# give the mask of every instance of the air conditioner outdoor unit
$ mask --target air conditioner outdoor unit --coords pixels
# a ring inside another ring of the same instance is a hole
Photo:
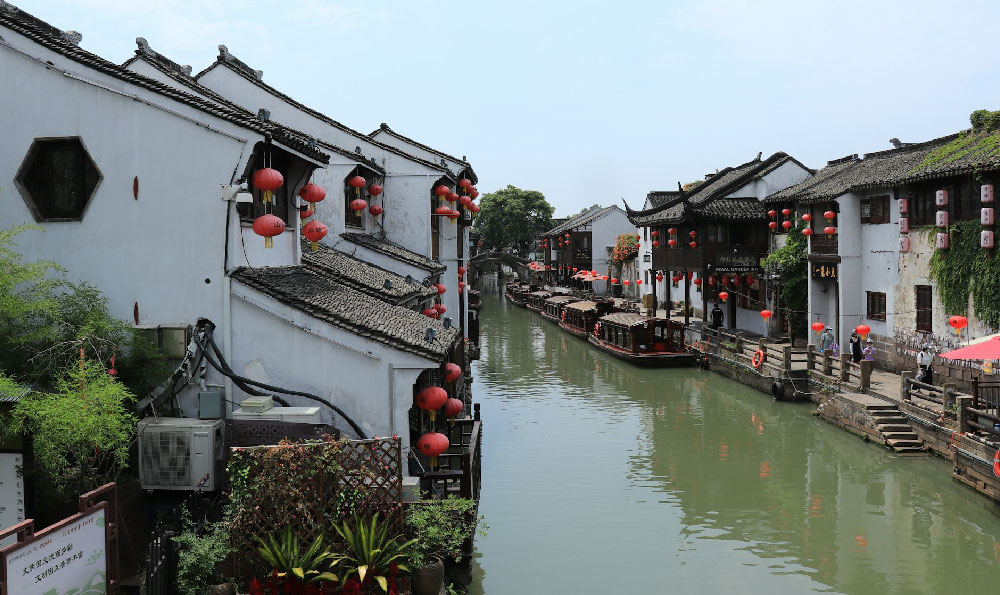
[[[274,407],[262,412],[252,412],[242,408],[234,410],[232,414],[232,419],[237,420],[260,420],[316,424],[322,423],[322,420],[319,407]]]
[[[140,484],[143,489],[197,491],[213,491],[221,485],[221,477],[225,454],[224,449],[224,420],[202,420],[190,418],[150,418],[140,421],[138,425],[139,447],[139,466]]]

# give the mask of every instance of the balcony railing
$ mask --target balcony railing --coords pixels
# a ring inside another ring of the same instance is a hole
[[[700,248],[693,249],[687,248],[670,248],[666,249],[654,249],[652,252],[652,263],[654,269],[675,271],[682,270],[699,270],[703,267],[705,255],[704,249]]]
[[[838,255],[838,235],[835,234],[828,238],[825,234],[823,235],[813,235],[810,240],[812,254],[827,255]]]

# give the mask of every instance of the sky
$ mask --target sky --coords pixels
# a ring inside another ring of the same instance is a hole
[[[846,155],[890,149],[889,138],[918,143],[969,127],[968,116],[975,109],[1000,109],[1000,52],[995,49],[995,23],[1000,22],[1000,3],[995,0],[681,0],[639,1],[467,0],[459,2],[414,0],[329,2],[321,0],[16,0],[12,3],[57,27],[83,33],[82,47],[119,64],[133,55],[136,36],[145,37],[153,49],[198,72],[216,59],[219,44],[263,74],[265,83],[365,134],[385,122],[396,131],[472,163],[483,193],[510,185],[542,191],[561,217],[591,206],[627,203],[639,209],[648,190],[670,190],[723,168],[783,150],[813,169]]]

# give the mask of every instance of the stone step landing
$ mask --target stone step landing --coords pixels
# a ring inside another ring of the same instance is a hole
[[[901,454],[926,454],[927,448],[914,431],[905,415],[901,413],[895,404],[866,394],[854,393],[841,393],[835,395],[820,405],[817,414],[824,419],[866,439],[886,446]]]

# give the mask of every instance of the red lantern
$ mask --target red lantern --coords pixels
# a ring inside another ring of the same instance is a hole
[[[657,248],[660,246],[660,242],[657,240],[653,240],[652,242],[652,246],[655,248]]]
[[[718,296],[720,300],[724,303],[725,303],[729,296],[728,292],[722,291],[724,292],[719,292]]]
[[[824,228],[824,232],[827,236],[828,238],[835,234],[836,232],[836,228],[832,226],[829,226]]]
[[[689,244],[690,248],[695,249],[697,246],[697,242],[695,241],[691,241]]]
[[[957,335],[960,335],[963,328],[967,327],[968,323],[967,317],[963,316],[956,315],[949,318],[948,323],[952,328],[954,328]]]
[[[458,281],[458,287],[459,293],[462,293],[464,289],[466,286],[466,282],[462,281]],[[546,265],[546,269],[549,270],[551,269],[551,266]]]
[[[659,233],[657,230],[653,230],[651,233],[651,237],[656,238],[658,237]]]
[[[377,184],[373,184],[368,187],[368,191],[371,196],[376,196],[380,195],[383,191],[383,187]]]
[[[447,216],[451,214],[451,209],[445,205],[441,205],[436,208],[434,212],[436,215],[443,216]]]
[[[352,200],[350,204],[350,208],[357,214],[359,214],[368,207],[368,203],[363,199],[357,198]]]
[[[670,235],[674,235],[677,233],[677,229],[675,228],[670,228],[669,227],[668,232]]]
[[[678,275],[674,275],[671,279],[673,284],[673,287],[678,287],[678,284],[682,277]]]
[[[657,282],[662,282],[664,277],[663,276],[661,273],[657,273],[656,278]]]
[[[697,234],[696,231],[692,230],[693,231],[690,231],[688,235],[692,238],[692,239],[696,237]]]
[[[318,244],[322,238],[326,236],[328,232],[327,226],[317,220],[312,220],[304,226],[302,230],[303,234],[310,242],[311,251],[315,251],[318,250]]]
[[[576,267],[572,267],[572,270],[574,273],[578,271],[578,268]]]
[[[284,181],[282,174],[276,170],[271,168],[262,168],[253,173],[252,180],[253,186],[262,191],[262,202],[267,203],[272,202],[273,191],[281,187]]]
[[[479,191],[473,186],[469,188],[471,189],[470,190],[469,194],[472,199],[476,199],[479,195]]]
[[[477,214],[480,210],[479,206],[475,204],[470,204],[469,208],[473,214]]]
[[[813,233],[814,233],[812,229],[807,227],[802,230],[802,234],[808,237],[809,236],[813,235]]]
[[[825,219],[826,219],[831,222],[836,217],[836,213],[831,210],[827,210],[829,211],[825,211],[823,215]]]
[[[471,198],[465,195],[463,195],[458,200],[460,204],[464,207],[468,207],[472,202]]]
[[[438,185],[434,190],[434,194],[440,198],[446,197],[451,191],[447,186],[443,185]]]
[[[438,283],[433,285],[436,289],[439,295],[443,295],[446,291],[446,287],[444,284]]]
[[[801,219],[806,222],[811,222],[813,218],[811,214],[807,213],[802,215]]]
[[[449,209],[449,213],[446,215],[451,221],[453,224],[457,219],[457,218],[461,216],[461,213],[457,210],[453,209]]]
[[[630,284],[630,281],[626,279],[626,280],[623,281],[623,283],[626,287],[627,286]]]
[[[672,248],[677,246],[677,241],[674,239],[672,238],[668,240],[668,246]]]
[[[466,268],[461,266],[458,269],[458,275],[459,277],[463,277],[464,276],[466,272]]]
[[[700,288],[703,282],[701,278],[697,278],[692,281],[694,285],[695,285],[699,288]]]
[[[459,195],[455,192],[451,192],[446,196],[446,200],[450,202],[454,202],[458,200],[459,199]]]
[[[869,326],[864,324],[856,326],[855,330],[864,340],[870,334],[871,330]]]
[[[609,279],[609,276],[605,275],[603,277],[602,275],[602,280],[606,280],[605,281]]]
[[[356,195],[360,200],[360,193],[361,189],[366,185],[366,179],[359,175],[351,177],[348,181],[349,186],[353,187],[356,191]],[[356,209],[357,213],[364,209],[368,205],[366,205],[360,209]],[[354,203],[352,200],[352,206]]]
[[[733,276],[732,278],[732,282],[734,286],[738,286],[737,287],[741,285],[741,278],[738,276]]]
[[[787,231],[792,227],[792,223],[790,220],[786,220],[782,222],[782,226],[785,231]]]
[[[792,214],[792,210],[789,208],[785,208],[781,211],[783,215],[787,217],[791,215]]]
[[[640,285],[644,282],[640,279],[638,279],[635,281],[636,285]]]
[[[765,310],[760,311],[760,315],[765,321],[767,320],[772,316],[772,312],[769,310]]]
[[[567,239],[569,239],[571,238],[571,234],[570,233],[566,233],[564,237]]]
[[[435,420],[434,413],[444,405],[448,397],[447,393],[443,388],[436,386],[430,386],[420,390],[416,396],[416,403],[419,408],[431,412],[431,420]]]
[[[452,420],[462,412],[464,408],[464,404],[461,400],[454,398],[449,398],[445,404],[445,413],[451,422]]]
[[[436,309],[432,308],[427,308],[421,311],[422,314],[430,318],[436,318],[438,317],[438,313]]]
[[[369,207],[369,211],[372,216],[377,217],[383,214],[384,210],[382,207],[376,204],[374,204]]]
[[[314,203],[322,201],[326,195],[326,191],[321,187],[310,182],[303,186],[299,191],[299,195],[305,202]]]
[[[433,307],[437,312],[439,316],[445,313],[447,310],[446,306],[443,304],[435,304]]]
[[[463,189],[468,189],[472,184],[471,180],[470,180],[466,178],[461,178],[458,183],[458,186]]]
[[[273,237],[282,233],[285,228],[284,222],[278,217],[272,214],[265,214],[255,219],[252,226],[253,231],[258,235],[265,238],[265,248],[269,249],[273,247]]]
[[[727,286],[729,282],[728,277],[725,276],[721,276],[720,281],[722,285]]]
[[[811,324],[810,327],[813,330],[819,335],[823,331],[825,327],[824,323],[820,321],[816,321]]]
[[[443,434],[435,432],[430,432],[421,436],[418,440],[416,445],[419,452],[429,457],[431,470],[436,467],[438,455],[444,453],[450,446],[450,440]]]
[[[773,219],[776,217],[777,213],[777,211],[775,210],[769,210],[767,213],[769,217]]]
[[[611,281],[612,284],[618,284],[618,279],[616,278],[612,278]]]
[[[300,210],[299,212],[300,220],[304,221],[315,214],[315,209],[311,206],[305,210]]]
[[[776,221],[772,221],[768,223],[769,230],[770,228],[771,232],[776,231],[778,225]]]

